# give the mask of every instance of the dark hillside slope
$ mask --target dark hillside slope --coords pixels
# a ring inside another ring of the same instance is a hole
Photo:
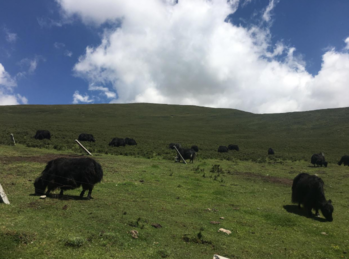
[[[0,144],[10,144],[10,133],[14,134],[17,142],[29,146],[53,148],[60,150],[71,149],[81,152],[74,141],[80,133],[89,133],[94,135],[96,143],[83,143],[93,152],[97,152],[151,157],[159,155],[171,160],[175,154],[173,150],[168,149],[168,143],[177,141],[187,148],[194,144],[200,147],[199,158],[214,158],[221,157],[225,159],[237,158],[263,161],[267,156],[267,149],[271,146],[274,150],[277,158],[297,160],[301,159],[310,160],[311,154],[323,151],[329,163],[338,161],[342,155],[349,154],[349,108],[334,109],[280,114],[254,114],[231,109],[218,109],[190,106],[151,104],[98,104],[94,105],[63,105],[41,106],[36,105],[6,106],[0,107]],[[139,145],[114,148],[107,146],[113,137],[130,137],[135,139]],[[218,145],[238,144],[241,152],[232,152],[221,154],[217,153]],[[52,135],[51,140],[38,141],[33,138],[37,129],[48,129]]]

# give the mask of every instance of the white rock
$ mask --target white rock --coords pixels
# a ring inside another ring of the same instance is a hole
[[[42,195],[41,197],[40,195],[40,199],[45,199],[46,197],[46,195]]]
[[[213,257],[213,259],[230,259],[226,257],[225,257],[215,254]]]
[[[219,232],[223,232],[229,235],[231,234],[231,231],[223,228],[221,228],[217,231]]]

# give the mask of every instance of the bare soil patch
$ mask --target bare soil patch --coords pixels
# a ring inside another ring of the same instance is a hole
[[[244,176],[245,178],[252,179],[263,180],[261,181],[267,182],[284,185],[288,186],[292,186],[292,184],[293,180],[287,178],[283,178],[270,176],[262,175],[249,172],[240,172],[236,171],[232,174],[235,175]]]

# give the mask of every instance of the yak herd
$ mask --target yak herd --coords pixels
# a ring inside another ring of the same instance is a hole
[[[91,199],[91,196],[94,185],[102,180],[103,176],[102,166],[97,162],[90,158],[60,158],[49,161],[41,175],[34,181],[35,194],[40,195],[46,194],[49,197],[51,190],[60,189],[59,197],[62,197],[64,190],[74,189],[82,186],[83,190],[80,194],[80,198],[83,198],[85,191],[88,190],[87,199]],[[292,186],[292,202],[297,203],[300,209],[302,204],[309,217],[313,217],[312,210],[315,209],[315,216],[319,216],[319,209],[328,221],[333,221],[332,213],[334,209],[331,200],[326,200],[324,192],[324,183],[322,179],[315,175],[310,175],[306,173],[301,173],[294,178]],[[176,149],[177,153],[176,162],[180,161],[181,159],[188,160],[192,163],[196,156],[196,154],[199,150],[198,146],[194,145],[190,148],[182,148],[181,144],[177,143],[169,143],[169,149]],[[136,141],[131,138],[113,138],[108,145],[116,147],[128,145],[137,145]],[[328,163],[326,161],[323,153],[313,154],[311,158],[311,163],[315,166],[327,167]],[[38,130],[34,138],[39,140],[52,138],[50,132],[46,130]],[[240,151],[238,145],[231,144],[227,146],[219,146],[218,153],[227,152],[230,150]],[[78,136],[78,141],[86,141],[95,142],[93,135],[83,133]],[[338,163],[340,165],[349,166],[349,156],[344,155]],[[268,148],[268,155],[274,155],[274,149]]]

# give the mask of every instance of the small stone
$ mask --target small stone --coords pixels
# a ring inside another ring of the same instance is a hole
[[[130,231],[132,238],[137,239],[138,237],[138,231],[136,230],[132,230]]]
[[[216,225],[221,223],[217,221],[211,221],[210,223]]]
[[[205,209],[208,211],[211,211],[211,209],[209,208]]]
[[[46,195],[42,195],[41,197],[40,195],[40,199],[45,199],[46,197]]]
[[[222,232],[227,234],[230,235],[231,233],[231,231],[223,228],[220,228],[218,231],[218,232]]]
[[[224,217],[220,217],[221,220],[224,220]]]
[[[325,232],[321,232],[322,235],[329,235]]]

